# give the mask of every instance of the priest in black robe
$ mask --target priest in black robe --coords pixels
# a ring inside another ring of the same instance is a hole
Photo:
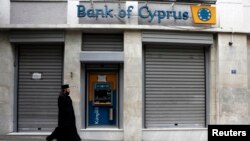
[[[58,106],[59,110],[58,119],[58,125],[52,133],[52,134],[46,137],[46,139],[47,141],[51,141],[54,139],[56,139],[58,141],[81,141],[81,140],[77,132],[76,125],[74,110],[73,108],[72,101],[69,95],[70,93],[69,85],[67,83],[66,85],[62,85],[62,91],[59,96],[58,99]]]

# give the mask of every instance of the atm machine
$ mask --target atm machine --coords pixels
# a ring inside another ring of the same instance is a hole
[[[99,126],[97,127],[106,126],[117,126],[117,78],[117,74],[114,72],[90,72],[89,74],[89,78],[88,85],[89,83],[88,96],[88,126]]]
[[[93,105],[96,106],[112,106],[113,102],[113,98],[112,87],[110,83],[106,82],[98,82],[94,84],[94,90]]]

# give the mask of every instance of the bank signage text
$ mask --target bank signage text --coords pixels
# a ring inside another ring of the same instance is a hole
[[[167,24],[180,25],[203,24],[214,24],[217,22],[214,20],[215,15],[214,8],[211,13],[210,7],[203,7],[200,10],[199,7],[195,7],[188,5],[180,5],[175,7],[168,4],[164,5],[159,5],[155,4],[149,5],[139,5],[136,8],[132,5],[115,7],[114,5],[105,5],[107,4],[100,5],[100,4],[94,7],[86,4],[77,5],[77,17],[79,17],[84,24],[87,21],[91,21],[91,19],[94,19],[100,23],[102,23],[102,20],[108,22],[109,20],[113,20],[117,19],[120,20],[115,22],[130,20],[134,16],[138,17],[139,24]],[[197,22],[197,20],[201,20]]]
[[[158,23],[161,23],[163,19],[164,20],[187,20],[189,17],[189,12],[185,11],[178,11],[159,9],[161,10],[153,10],[149,8],[151,7],[145,6],[141,6],[138,11],[139,17],[144,19],[148,19],[149,24],[150,23],[155,19],[157,19]],[[112,17],[117,16],[120,18],[130,18],[132,14],[131,14],[134,9],[134,6],[128,6],[128,8],[126,9],[120,9],[118,13],[114,13],[114,10],[110,8],[106,5],[101,9],[97,9],[91,8],[89,9],[87,8],[83,5],[77,5],[77,16],[79,17],[98,18],[114,18]]]

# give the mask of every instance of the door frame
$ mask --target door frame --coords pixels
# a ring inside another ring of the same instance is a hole
[[[117,100],[116,109],[117,107],[116,117],[117,115],[116,122],[116,126],[109,126],[106,128],[117,129],[123,128],[122,121],[123,123],[123,115],[122,117],[123,111],[123,79],[124,81],[123,74],[123,64],[114,63],[114,64],[107,63],[97,64],[98,65],[103,65],[117,66],[117,67],[95,68],[91,68],[87,66],[91,65],[95,65],[96,64],[92,64],[82,63],[81,66],[81,110],[81,117],[82,115],[81,121],[82,129],[93,128],[93,126],[89,126],[88,123],[88,112],[89,114],[88,107],[88,93],[87,95],[88,90],[88,86],[87,82],[89,78],[88,77],[88,72],[92,71],[93,72],[97,72],[101,71],[106,72],[116,72],[117,76]],[[102,128],[107,126],[95,126],[95,128]]]

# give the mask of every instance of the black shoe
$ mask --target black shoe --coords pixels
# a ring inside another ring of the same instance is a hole
[[[50,135],[46,137],[46,141],[52,141],[53,139],[52,140]]]

